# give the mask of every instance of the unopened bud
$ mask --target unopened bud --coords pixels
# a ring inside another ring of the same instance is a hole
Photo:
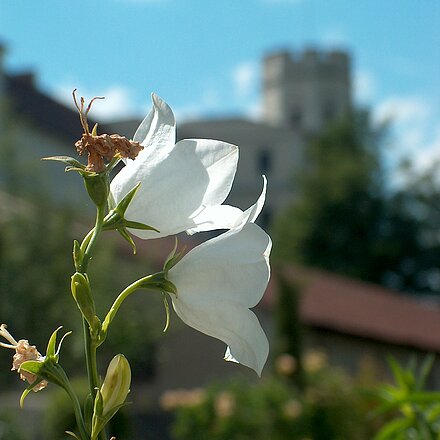
[[[123,405],[130,390],[131,376],[131,372],[129,364],[126,358],[121,354],[114,357],[110,363],[103,383],[101,387],[97,392],[94,405],[94,412],[92,420],[92,426],[91,439],[95,440],[104,427],[109,421]]]
[[[96,311],[95,310],[95,304],[92,296],[89,282],[85,275],[81,273],[77,272],[71,277],[71,288],[72,294],[77,304],[77,305],[84,317],[91,327],[95,326],[94,325]]]
[[[110,413],[116,408],[123,404],[130,390],[131,378],[131,371],[130,366],[126,358],[122,354],[118,354],[113,358],[108,367],[104,381],[101,387],[101,393],[103,401],[103,415]]]

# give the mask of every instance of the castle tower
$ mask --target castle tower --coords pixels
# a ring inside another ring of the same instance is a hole
[[[347,53],[339,51],[326,52],[313,50],[307,50],[300,54],[296,54],[288,52],[278,52],[267,56],[264,60],[263,74],[264,120],[271,125],[289,127],[313,134],[319,132],[326,124],[339,118],[348,112],[351,106],[350,59]]]

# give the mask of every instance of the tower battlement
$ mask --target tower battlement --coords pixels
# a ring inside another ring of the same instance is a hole
[[[267,55],[264,60],[263,75],[263,83],[265,107],[265,121],[273,125],[279,125],[300,128],[308,132],[317,132],[327,123],[341,116],[349,110],[351,104],[350,59],[348,53],[341,51],[319,51],[312,48],[301,52],[281,51]]]

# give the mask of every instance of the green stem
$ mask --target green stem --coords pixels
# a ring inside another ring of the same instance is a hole
[[[83,317],[83,330],[85,349],[85,354],[90,393],[94,400],[96,393],[96,388],[99,388],[100,383],[97,366],[97,359],[96,354],[97,346],[92,340],[89,328],[87,321]],[[105,214],[105,206],[97,206],[97,212],[95,226],[87,235],[82,242],[81,248],[85,247],[83,259],[80,266],[80,272],[86,274],[90,259],[98,238],[101,232]],[[105,430],[103,430],[100,435],[101,440],[106,440]]]
[[[92,252],[96,244],[98,238],[102,230],[103,223],[105,215],[105,207],[101,206],[102,207],[97,207],[97,214],[96,218],[95,227],[88,233],[86,237],[83,241],[82,247],[86,242],[86,248],[84,252],[83,260],[81,264],[80,271],[82,273],[87,273],[88,264],[90,260]]]
[[[69,396],[72,402],[74,409],[75,416],[79,431],[80,437],[84,440],[88,440],[89,437],[86,430],[80,403],[74,391],[69,382],[65,383],[65,389]]]
[[[102,329],[105,335],[108,330],[109,326],[123,302],[129,295],[133,293],[142,286],[143,288],[146,282],[154,277],[154,275],[149,275],[134,282],[124,289],[118,296],[112,305],[103,322]]]

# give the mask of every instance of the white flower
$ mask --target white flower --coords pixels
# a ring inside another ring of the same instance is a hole
[[[174,309],[179,317],[187,324],[195,329],[225,342],[228,346],[225,356],[225,360],[238,362],[253,369],[260,375],[268,356],[269,346],[266,336],[255,314],[249,310],[259,302],[263,295],[270,277],[269,255],[271,248],[271,239],[260,227],[253,223],[247,223],[240,228],[233,229],[196,247],[183,257],[168,273],[168,279],[177,287],[177,295],[171,295]]]
[[[143,223],[158,229],[160,233],[149,230],[130,230],[134,235],[145,239],[162,237],[184,231],[191,233],[208,230],[236,228],[248,220],[253,221],[260,211],[265,197],[265,182],[262,194],[256,204],[244,212],[237,208],[222,204],[230,191],[237,167],[238,155],[238,147],[221,141],[202,139],[186,139],[175,143],[175,118],[169,106],[157,96],[152,94],[153,109],[144,120],[136,131],[133,140],[139,142],[144,148],[134,160],[129,159],[125,160],[125,166],[115,177],[111,183],[111,196],[116,204],[140,182],[140,187],[125,214],[126,219]]]

